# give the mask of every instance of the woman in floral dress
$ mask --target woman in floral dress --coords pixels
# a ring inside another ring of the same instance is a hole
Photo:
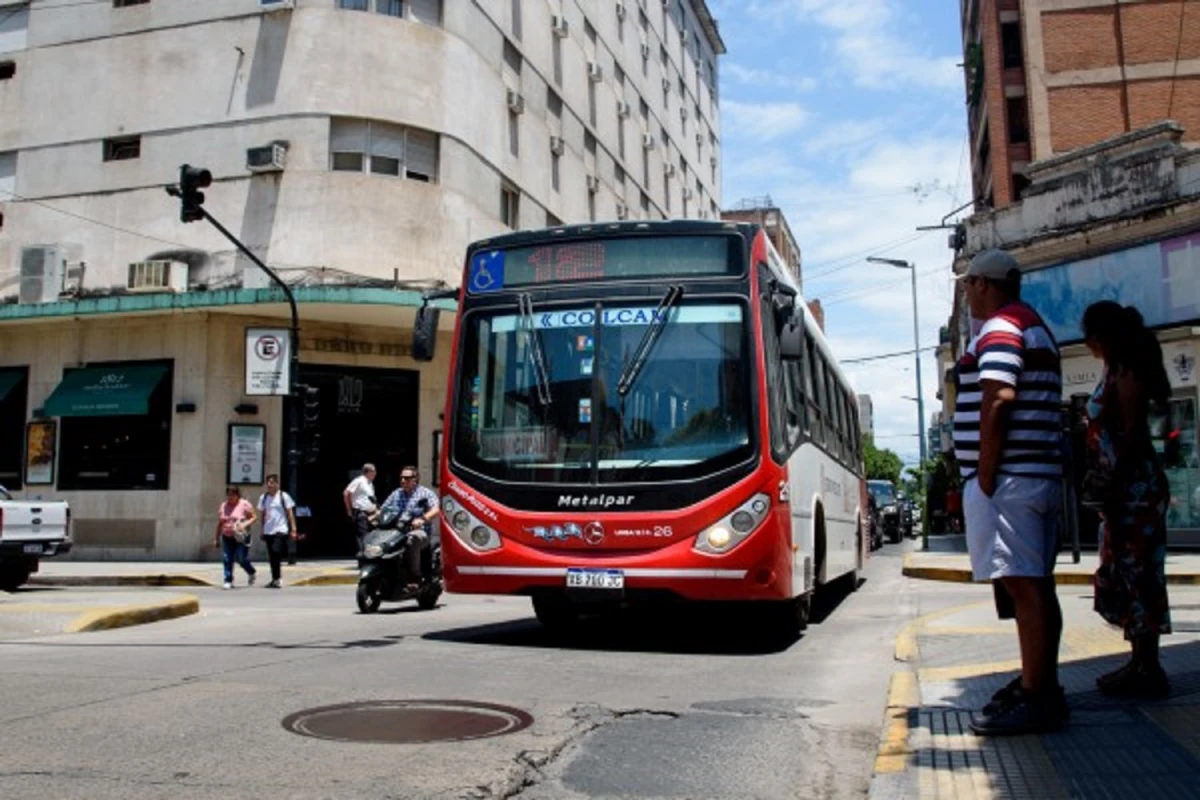
[[[1164,696],[1169,690],[1168,681],[1159,659],[1159,636],[1171,632],[1165,573],[1166,541],[1166,516],[1170,495],[1161,459],[1153,445],[1149,424],[1151,409],[1166,410],[1171,388],[1162,364],[1161,347],[1136,310],[1107,300],[1088,307],[1082,323],[1088,349],[1104,362],[1104,373],[1088,404],[1088,469],[1084,483],[1084,499],[1102,513],[1100,564],[1094,579],[1094,608],[1106,621],[1122,628],[1133,649],[1130,663],[1096,680],[1100,691],[1110,694]]]

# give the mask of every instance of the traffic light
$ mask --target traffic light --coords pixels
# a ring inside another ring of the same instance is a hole
[[[187,223],[205,219],[201,208],[205,200],[205,195],[200,189],[210,186],[212,182],[212,174],[208,169],[196,168],[186,164],[180,167],[180,179],[179,183],[181,203],[181,221]]]
[[[319,387],[305,385],[301,387],[303,406],[303,416],[304,428],[309,429],[316,428],[320,418],[320,392]]]

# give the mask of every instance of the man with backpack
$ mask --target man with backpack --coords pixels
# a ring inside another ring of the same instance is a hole
[[[263,529],[263,540],[268,553],[272,577],[266,588],[281,589],[281,561],[287,556],[289,539],[296,539],[297,529],[294,512],[295,502],[286,492],[281,491],[278,475],[272,474],[267,476],[266,483],[267,492],[258,499],[258,508],[261,514]]]

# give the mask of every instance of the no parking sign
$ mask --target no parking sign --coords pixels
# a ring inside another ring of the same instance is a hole
[[[287,329],[247,328],[246,332],[245,355],[245,395],[252,396],[286,395],[290,393],[289,373],[289,333]]]

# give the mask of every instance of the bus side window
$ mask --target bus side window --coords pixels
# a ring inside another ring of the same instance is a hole
[[[829,410],[828,418],[829,422],[829,445],[831,450],[840,451],[841,447],[841,432],[843,425],[841,407],[838,401],[838,394],[835,390],[835,383],[832,372],[828,364],[824,364],[824,374],[827,390],[826,395],[829,400],[828,406]]]
[[[789,455],[787,429],[787,398],[778,335],[775,329],[773,306],[769,294],[764,292],[760,298],[761,336],[766,367],[768,419],[772,454],[778,463],[783,463]],[[760,284],[765,287],[771,284],[771,276],[765,264],[759,264]]]
[[[798,447],[802,439],[809,431],[807,400],[803,390],[802,366],[800,362],[793,361],[785,364],[786,378],[789,400],[789,448],[793,450]]]

